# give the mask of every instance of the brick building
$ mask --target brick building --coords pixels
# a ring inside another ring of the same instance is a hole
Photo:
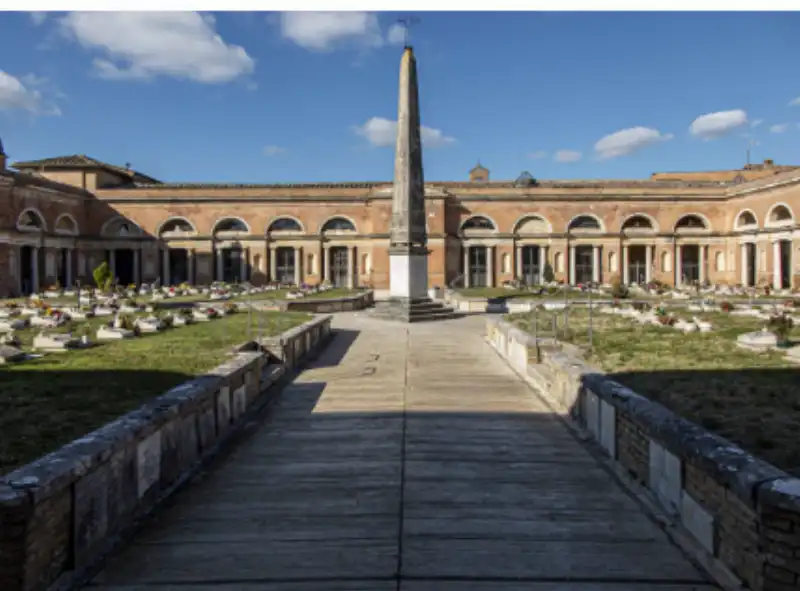
[[[388,243],[391,208],[391,182],[320,183],[268,185],[162,182],[126,167],[114,166],[79,154],[14,164],[11,169],[0,144],[0,296],[23,294],[52,285],[91,281],[91,270],[106,259],[120,282],[208,283],[214,280],[268,282],[316,283],[326,279],[338,285],[373,286],[378,290],[388,289]],[[493,286],[518,277],[540,282],[545,264],[551,264],[557,278],[571,282],[610,281],[615,275],[630,283],[656,279],[673,285],[695,280],[750,285],[767,283],[781,288],[800,284],[800,167],[778,166],[769,160],[737,170],[654,174],[648,180],[538,180],[523,172],[515,181],[490,181],[489,170],[479,164],[470,171],[468,181],[426,182],[430,286],[442,286],[462,277],[468,286]]]

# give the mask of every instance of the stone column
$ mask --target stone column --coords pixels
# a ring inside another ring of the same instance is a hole
[[[271,244],[268,249],[269,255],[269,278],[268,278],[270,282],[277,282],[277,247]]]
[[[592,277],[592,281],[599,284],[600,278],[601,263],[600,254],[600,247],[597,245],[593,245],[593,262]]]
[[[487,287],[494,287],[494,246],[486,246],[485,249],[486,249],[487,271],[486,273],[487,277]]]
[[[773,273],[773,286],[776,290],[781,288],[781,270],[780,241],[773,241],[773,259],[772,263]]]
[[[523,245],[516,245],[515,249],[515,279],[522,277],[523,273]]]
[[[247,281],[247,270],[249,259],[249,248],[245,248],[240,250],[240,282]]]
[[[195,277],[194,273],[195,263],[195,249],[189,249],[187,255],[187,282],[192,286],[195,282]]]
[[[65,281],[66,285],[64,287],[67,289],[71,288],[73,281],[73,271],[72,267],[73,257],[73,249],[67,249],[65,277]]]
[[[679,287],[682,285],[682,258],[681,245],[676,243],[674,251],[675,266],[674,264],[675,280],[675,285]]]
[[[576,247],[573,245],[569,247],[569,262],[567,283],[571,285],[575,285],[576,275]]]
[[[215,272],[214,275],[216,281],[223,281],[223,252],[221,248],[218,248],[216,252]]]
[[[170,262],[169,249],[162,250],[162,278],[161,276],[162,285],[166,286],[170,285]]]
[[[706,279],[706,273],[705,262],[706,258],[705,253],[706,253],[707,245],[700,244],[698,247],[698,278],[701,285]]]
[[[133,249],[133,282],[138,286],[141,280],[139,271],[140,265],[140,260],[141,254],[139,249]]]
[[[302,282],[302,251],[301,247],[294,247],[294,279],[295,285],[299,286]]]
[[[544,283],[545,268],[547,263],[547,259],[546,246],[540,245],[538,253],[539,261],[539,283],[542,284]]]
[[[624,285],[628,285],[630,283],[629,268],[629,246],[623,244],[622,249],[622,281]]]
[[[32,293],[38,293],[39,289],[40,274],[39,263],[39,246],[35,246],[31,248],[31,259],[32,257],[31,266],[32,271],[31,276],[31,289]]]
[[[357,285],[356,260],[356,247],[352,245],[348,247],[348,287],[353,290]]]
[[[324,243],[323,248],[323,266],[321,270],[321,275],[323,278],[323,280],[330,280],[330,245]]]
[[[464,260],[464,287],[466,288],[470,287],[469,261],[469,246],[463,246],[464,254],[463,253]]]
[[[748,273],[747,264],[747,245],[743,243],[739,245],[740,247],[740,281],[743,287],[747,287],[747,277]]]
[[[111,274],[112,280],[116,281],[116,249],[111,249],[109,253],[109,266]]]
[[[648,284],[652,281],[653,253],[653,246],[647,244],[645,247],[646,260],[645,279]]]

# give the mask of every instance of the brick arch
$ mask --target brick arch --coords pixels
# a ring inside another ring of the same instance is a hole
[[[54,232],[61,234],[76,236],[80,234],[80,228],[75,218],[72,214],[68,213],[61,213],[56,219],[54,226]],[[71,230],[60,230],[59,226],[62,220],[68,220],[71,225]]]
[[[484,230],[497,232],[499,227],[493,218],[485,214],[473,214],[460,223],[459,227],[459,231],[463,232],[465,230],[465,226],[472,220],[481,219],[486,219],[492,226],[491,230],[487,228]],[[467,231],[474,229],[472,228],[466,228]]]
[[[752,209],[748,208],[744,208],[737,213],[734,219],[733,229],[736,230],[747,228],[758,228],[758,217]],[[754,220],[753,224],[744,225],[741,221],[745,214],[750,214]]]
[[[272,217],[266,227],[265,233],[268,234],[275,231],[296,231],[305,232],[305,226],[302,221],[298,218],[292,215],[282,214]],[[272,228],[275,223],[282,220],[288,220],[292,221],[298,225],[298,229],[288,230],[277,230]]]
[[[552,233],[552,223],[543,214],[537,213],[526,213],[516,220],[512,227],[512,233],[519,233],[527,221],[540,220],[544,226],[545,233]]]
[[[626,230],[634,229],[647,231],[651,231],[658,233],[660,226],[657,220],[651,215],[641,212],[636,212],[625,216],[620,225],[620,232]],[[646,219],[650,224],[650,228],[626,228],[626,224],[637,218]]]
[[[703,214],[696,212],[690,212],[680,216],[673,226],[673,232],[677,232],[683,228],[678,228],[682,221],[687,220],[692,218],[696,218],[702,221],[704,225],[704,228],[696,228],[697,232],[698,231],[704,231],[708,232],[712,230],[712,225],[709,219]],[[695,230],[695,228],[691,229]]]
[[[192,223],[189,219],[183,216],[171,216],[166,219],[158,226],[156,234],[157,236],[161,236],[164,231],[168,223],[181,221],[184,222],[191,228],[190,232],[197,233],[196,225]]]
[[[344,220],[348,222],[352,225],[352,230],[342,230],[351,232],[356,233],[358,232],[358,227],[354,220],[350,217],[342,214],[337,214],[327,218],[319,225],[319,229],[318,233],[321,234],[327,231],[332,231],[325,228],[330,223],[336,220]]]
[[[580,220],[581,218],[585,218],[592,219],[598,224],[598,228],[591,229],[598,232],[605,232],[606,227],[604,222],[601,217],[595,214],[586,212],[575,215],[572,217],[566,225],[566,231],[568,232],[573,231],[580,228],[573,228],[573,224]]]

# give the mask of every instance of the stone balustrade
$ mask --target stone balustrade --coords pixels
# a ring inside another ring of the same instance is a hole
[[[537,339],[502,319],[487,318],[487,340],[518,373],[536,388],[555,411],[572,419],[588,432],[615,467],[646,488],[648,495],[671,520],[679,536],[700,561],[735,582],[755,591],[779,591],[800,588],[800,480],[753,456],[731,443],[610,379],[575,354],[554,342]]]
[[[35,591],[66,586],[81,579],[137,522],[179,486],[230,437],[280,390],[282,379],[325,344],[331,334],[331,316],[319,317],[264,343],[274,354],[243,349],[207,374],[176,387],[134,411],[36,461],[0,478],[0,588],[4,591]]]

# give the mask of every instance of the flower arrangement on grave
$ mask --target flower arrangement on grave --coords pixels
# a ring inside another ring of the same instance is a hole
[[[770,296],[772,290],[772,286],[768,285],[770,284],[765,284],[767,285],[764,285],[764,292],[765,296]]]
[[[193,312],[191,308],[180,308],[179,312],[178,313],[185,318],[193,318]]]
[[[794,299],[788,299],[784,302],[784,306],[788,308],[800,308],[800,299],[792,298]]]
[[[728,301],[724,301],[720,303],[720,307],[721,311],[726,312],[730,312],[734,309],[734,305],[730,302]]]
[[[210,307],[205,309],[205,311],[206,315],[210,318],[218,318],[219,316],[219,311],[215,308]]]
[[[4,305],[5,308],[13,310],[18,308],[18,304],[14,302],[9,302]]]
[[[232,302],[227,302],[223,306],[226,314],[233,314],[239,311],[239,309],[238,305]]]
[[[794,325],[793,319],[784,312],[771,315],[767,323],[767,325],[770,329],[778,338],[778,345],[785,345],[789,343],[789,336]]]
[[[612,300],[611,307],[614,308],[619,308],[621,304],[619,298],[615,298]]]

